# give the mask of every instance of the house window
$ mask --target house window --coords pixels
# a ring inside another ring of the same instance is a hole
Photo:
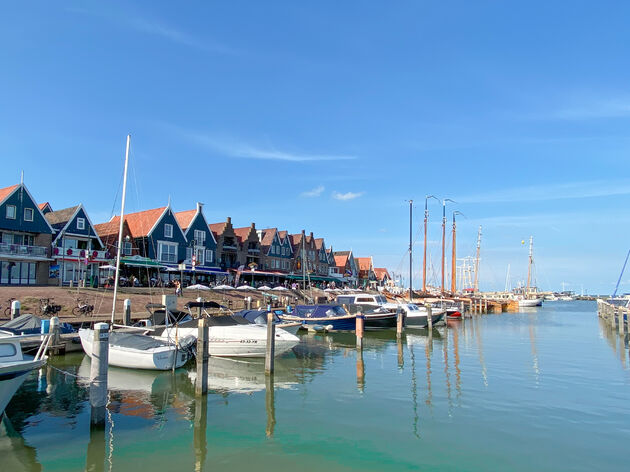
[[[167,238],[172,238],[173,236],[173,225],[171,224],[165,224],[164,229],[164,236]]]
[[[15,219],[16,217],[16,206],[14,205],[7,205],[6,208],[6,218],[9,219]]]
[[[186,250],[186,261],[187,263],[191,263],[192,261],[192,249],[191,247],[187,247]]]
[[[84,230],[85,228],[85,219],[83,218],[77,218],[77,229],[80,230]]]
[[[123,254],[126,256],[128,256],[132,254],[132,244],[133,243],[125,241],[123,247]]]
[[[27,221],[33,221],[34,215],[34,210],[31,208],[25,208],[24,211],[24,220]]]
[[[177,243],[171,243],[160,241],[158,243],[158,257],[160,261],[173,263],[177,262]]]
[[[213,262],[213,258],[214,252],[211,250],[206,250],[206,263],[211,263]]]
[[[204,260],[205,251],[203,247],[196,247],[195,249],[196,261],[196,265],[204,265],[205,261]]]
[[[194,238],[198,246],[203,246],[205,245],[206,237],[206,232],[202,230],[194,230]]]

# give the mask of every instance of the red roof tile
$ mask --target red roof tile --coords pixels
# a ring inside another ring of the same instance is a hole
[[[335,266],[337,267],[341,267],[341,268],[345,267],[348,261],[348,255],[334,255],[335,262]]]
[[[386,277],[390,279],[391,279],[387,269],[385,268],[374,268],[374,271],[377,278],[377,280],[382,281]]]
[[[264,229],[261,231],[262,233],[261,245],[264,247],[268,247],[272,245],[274,238],[275,234],[278,233],[277,228],[267,228],[269,229]]]
[[[372,264],[371,263],[371,257],[358,257],[354,259],[358,264],[359,270],[369,271]]]
[[[182,229],[182,230],[186,230],[192,222],[193,218],[197,212],[196,208],[195,210],[190,210],[174,213],[178,223]]]
[[[133,213],[125,215],[125,220],[134,238],[143,237],[147,236],[152,228],[167,207],[162,207],[154,209]],[[120,220],[120,216],[114,216],[109,222],[115,222],[117,226]]]
[[[19,184],[17,184],[12,186],[1,189],[0,190],[0,202],[4,201],[9,195],[19,187]]]

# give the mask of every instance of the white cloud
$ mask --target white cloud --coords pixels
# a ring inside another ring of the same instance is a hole
[[[277,160],[295,162],[322,161],[347,160],[357,159],[355,156],[326,154],[314,154],[282,151],[271,147],[266,148],[232,140],[220,138],[213,136],[196,133],[184,133],[185,135],[206,148],[223,153],[232,157],[238,158],[270,160]]]
[[[622,98],[599,100],[559,109],[553,112],[551,118],[562,120],[583,120],[609,118],[616,118],[630,116],[630,100],[627,96]]]
[[[325,188],[325,187],[321,185],[309,191],[302,192],[300,196],[307,197],[319,197],[324,192]]]
[[[335,191],[332,193],[332,197],[337,200],[344,201],[352,200],[357,198],[363,195],[365,193],[363,192],[352,192],[340,193]]]

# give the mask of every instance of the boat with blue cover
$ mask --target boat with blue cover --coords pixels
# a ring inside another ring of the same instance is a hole
[[[297,305],[291,313],[279,316],[284,321],[300,321],[303,325],[320,326],[329,331],[350,331],[356,329],[356,315],[350,314],[340,305]]]

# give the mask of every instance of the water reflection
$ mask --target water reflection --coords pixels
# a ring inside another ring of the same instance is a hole
[[[195,409],[193,423],[193,445],[195,456],[194,470],[197,472],[204,471],[207,453],[207,409],[208,405],[206,396],[198,395],[195,399],[194,403]]]
[[[0,462],[2,470],[14,472],[29,471],[41,471],[42,467],[37,458],[37,454],[35,449],[27,444],[24,439],[14,428],[7,415],[4,415],[0,424]]]

